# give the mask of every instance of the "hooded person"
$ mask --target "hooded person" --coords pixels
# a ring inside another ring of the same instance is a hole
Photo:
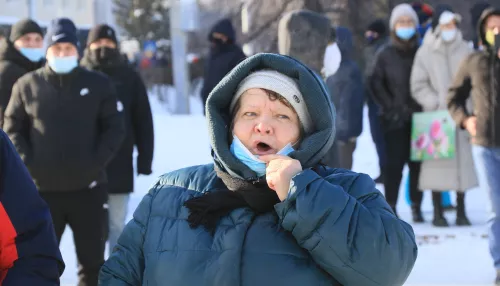
[[[480,40],[480,36],[477,32],[477,27],[482,14],[485,10],[491,7],[491,5],[486,1],[479,1],[472,6],[469,12],[470,12],[470,16],[473,34],[472,43],[472,44],[475,50],[480,49],[481,45]]]
[[[203,85],[201,91],[201,96],[204,113],[207,98],[212,90],[226,74],[240,62],[246,58],[246,56],[242,50],[241,47],[236,44],[236,33],[230,19],[222,19],[213,26],[208,36],[208,39],[211,45],[207,61],[205,61]]]
[[[433,23],[433,28],[426,36],[423,44],[419,49],[416,55],[412,71],[411,80],[412,97],[422,106],[424,112],[430,112],[447,109],[447,101],[448,89],[461,63],[472,51],[467,42],[463,39],[462,32],[457,28],[461,20],[461,16],[450,11],[441,9],[452,8],[439,6],[436,10],[439,17]],[[422,162],[422,168],[419,180],[419,187],[423,190],[434,190],[432,195],[434,210],[433,226],[449,226],[443,214],[442,197],[441,192],[448,190],[457,190],[457,212],[456,225],[471,225],[465,213],[464,191],[477,186],[477,180],[473,164],[469,138],[464,130],[457,130],[456,138],[456,148],[457,152],[455,158],[446,160],[429,160]]]
[[[497,176],[500,172],[500,104],[498,104],[500,96],[500,88],[497,81],[500,76],[500,9],[490,8],[484,11],[478,22],[478,34],[484,49],[474,52],[464,59],[460,65],[448,92],[447,105],[449,112],[459,128],[467,130],[471,137],[473,155],[476,172],[481,189],[488,192],[490,209],[489,230],[489,240],[490,252],[497,272],[496,285],[500,285],[500,176]],[[467,104],[470,99],[473,105]]]
[[[134,175],[133,158],[134,146],[138,151],[137,162],[137,174],[149,176],[152,172],[152,165],[154,149],[154,132],[152,115],[146,87],[141,77],[121,54],[119,48],[115,30],[108,25],[102,24],[94,27],[90,30],[84,55],[80,63],[81,66],[94,71],[102,72],[108,76],[112,82],[118,95],[118,104],[122,111],[124,119],[125,138],[120,149],[106,168],[108,178],[109,206],[109,249],[113,249],[120,234],[125,226],[129,197],[134,188]]]
[[[24,19],[14,24],[11,29],[10,37],[0,40],[0,128],[2,128],[4,119],[4,113],[10,99],[13,85],[20,77],[29,72],[40,68],[44,62],[43,39],[43,34],[42,30],[38,24],[32,20],[28,19]]]
[[[67,223],[72,229],[79,266],[79,285],[96,285],[99,269],[104,261],[104,252],[107,233],[107,184],[106,167],[120,147],[124,132],[121,112],[114,89],[109,79],[103,74],[90,71],[78,65],[78,43],[75,24],[67,18],[60,18],[52,21],[46,39],[48,48],[46,55],[47,63],[44,67],[29,73],[20,78],[13,87],[12,97],[6,111],[4,129],[13,142],[27,167],[41,195],[50,208],[57,239],[60,241]]]
[[[332,100],[337,108],[336,129],[336,141],[337,153],[339,157],[339,168],[352,169],[353,161],[353,153],[356,148],[356,142],[362,131],[363,111],[365,96],[362,72],[352,57],[354,46],[352,34],[346,27],[336,27],[336,42],[341,54],[341,62],[337,72],[326,79],[326,83],[331,93]]]
[[[419,36],[417,32],[419,21],[417,14],[409,4],[399,4],[392,10],[390,21],[391,38],[389,43],[379,50],[374,68],[369,80],[370,89],[374,100],[380,108],[382,131],[383,129],[386,148],[392,153],[387,158],[384,181],[386,198],[395,211],[404,167],[407,163],[410,170],[410,195],[412,203],[412,215],[415,222],[423,221],[421,210],[422,194],[418,189],[418,181],[420,170],[420,163],[410,161],[411,123],[413,113],[421,111],[421,106],[411,97],[410,82],[410,77],[414,59],[418,46]]]
[[[366,175],[340,169],[329,169],[318,164],[330,148],[335,136],[335,110],[323,80],[313,71],[295,59],[278,54],[257,54],[242,62],[223,79],[212,92],[207,103],[207,119],[214,160],[213,164],[190,167],[169,173],[161,177],[135,211],[134,218],[126,227],[114,251],[101,270],[100,281],[102,285],[140,285],[147,281],[151,284],[182,285],[403,285],[416,261],[417,249],[412,227],[396,218],[371,179]]]

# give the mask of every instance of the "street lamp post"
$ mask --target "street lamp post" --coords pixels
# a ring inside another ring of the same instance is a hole
[[[187,32],[195,30],[197,27],[197,4],[196,0],[179,0],[171,2],[169,13],[170,21],[171,46],[173,66],[173,79],[176,92],[176,101],[175,114],[190,114],[189,93],[190,81],[189,70],[187,60],[187,52],[188,36]]]

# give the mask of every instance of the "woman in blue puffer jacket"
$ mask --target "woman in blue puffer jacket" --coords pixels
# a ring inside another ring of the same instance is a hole
[[[209,132],[214,154],[214,164],[191,167],[169,173],[161,177],[141,203],[119,239],[113,253],[101,269],[100,285],[167,285],[171,286],[202,285],[224,286],[247,285],[291,286],[316,285],[403,285],[414,265],[417,255],[417,248],[412,227],[397,218],[369,176],[349,171],[324,167],[318,163],[333,144],[335,110],[322,80],[303,64],[289,57],[273,54],[258,54],[242,62],[227,75],[209,95],[206,110]]]

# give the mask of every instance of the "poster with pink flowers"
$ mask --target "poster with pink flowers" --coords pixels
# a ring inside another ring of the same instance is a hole
[[[456,146],[455,142],[456,130],[456,126],[449,113],[446,109],[441,111],[427,112],[414,113],[412,123],[411,148],[411,161],[419,161],[443,159],[450,159],[455,157]]]

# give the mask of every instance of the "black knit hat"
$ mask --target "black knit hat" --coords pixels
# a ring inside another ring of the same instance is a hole
[[[385,22],[383,19],[378,19],[374,21],[367,27],[366,31],[372,31],[378,33],[379,35],[383,35],[386,33],[387,29]]]
[[[112,41],[116,44],[118,44],[118,39],[117,41],[116,33],[114,29],[108,25],[104,24],[101,24],[94,27],[89,31],[87,39],[87,46],[88,46],[92,43],[100,39],[108,39]]]
[[[41,35],[43,38],[43,34],[42,30],[38,24],[34,21],[30,19],[23,19],[14,24],[11,29],[9,40],[13,42],[25,35],[31,33],[37,33]]]
[[[66,18],[59,18],[53,20],[46,36],[47,46],[49,47],[57,43],[72,43],[75,47],[79,48],[79,42],[77,36],[77,29],[74,23],[70,19]]]

